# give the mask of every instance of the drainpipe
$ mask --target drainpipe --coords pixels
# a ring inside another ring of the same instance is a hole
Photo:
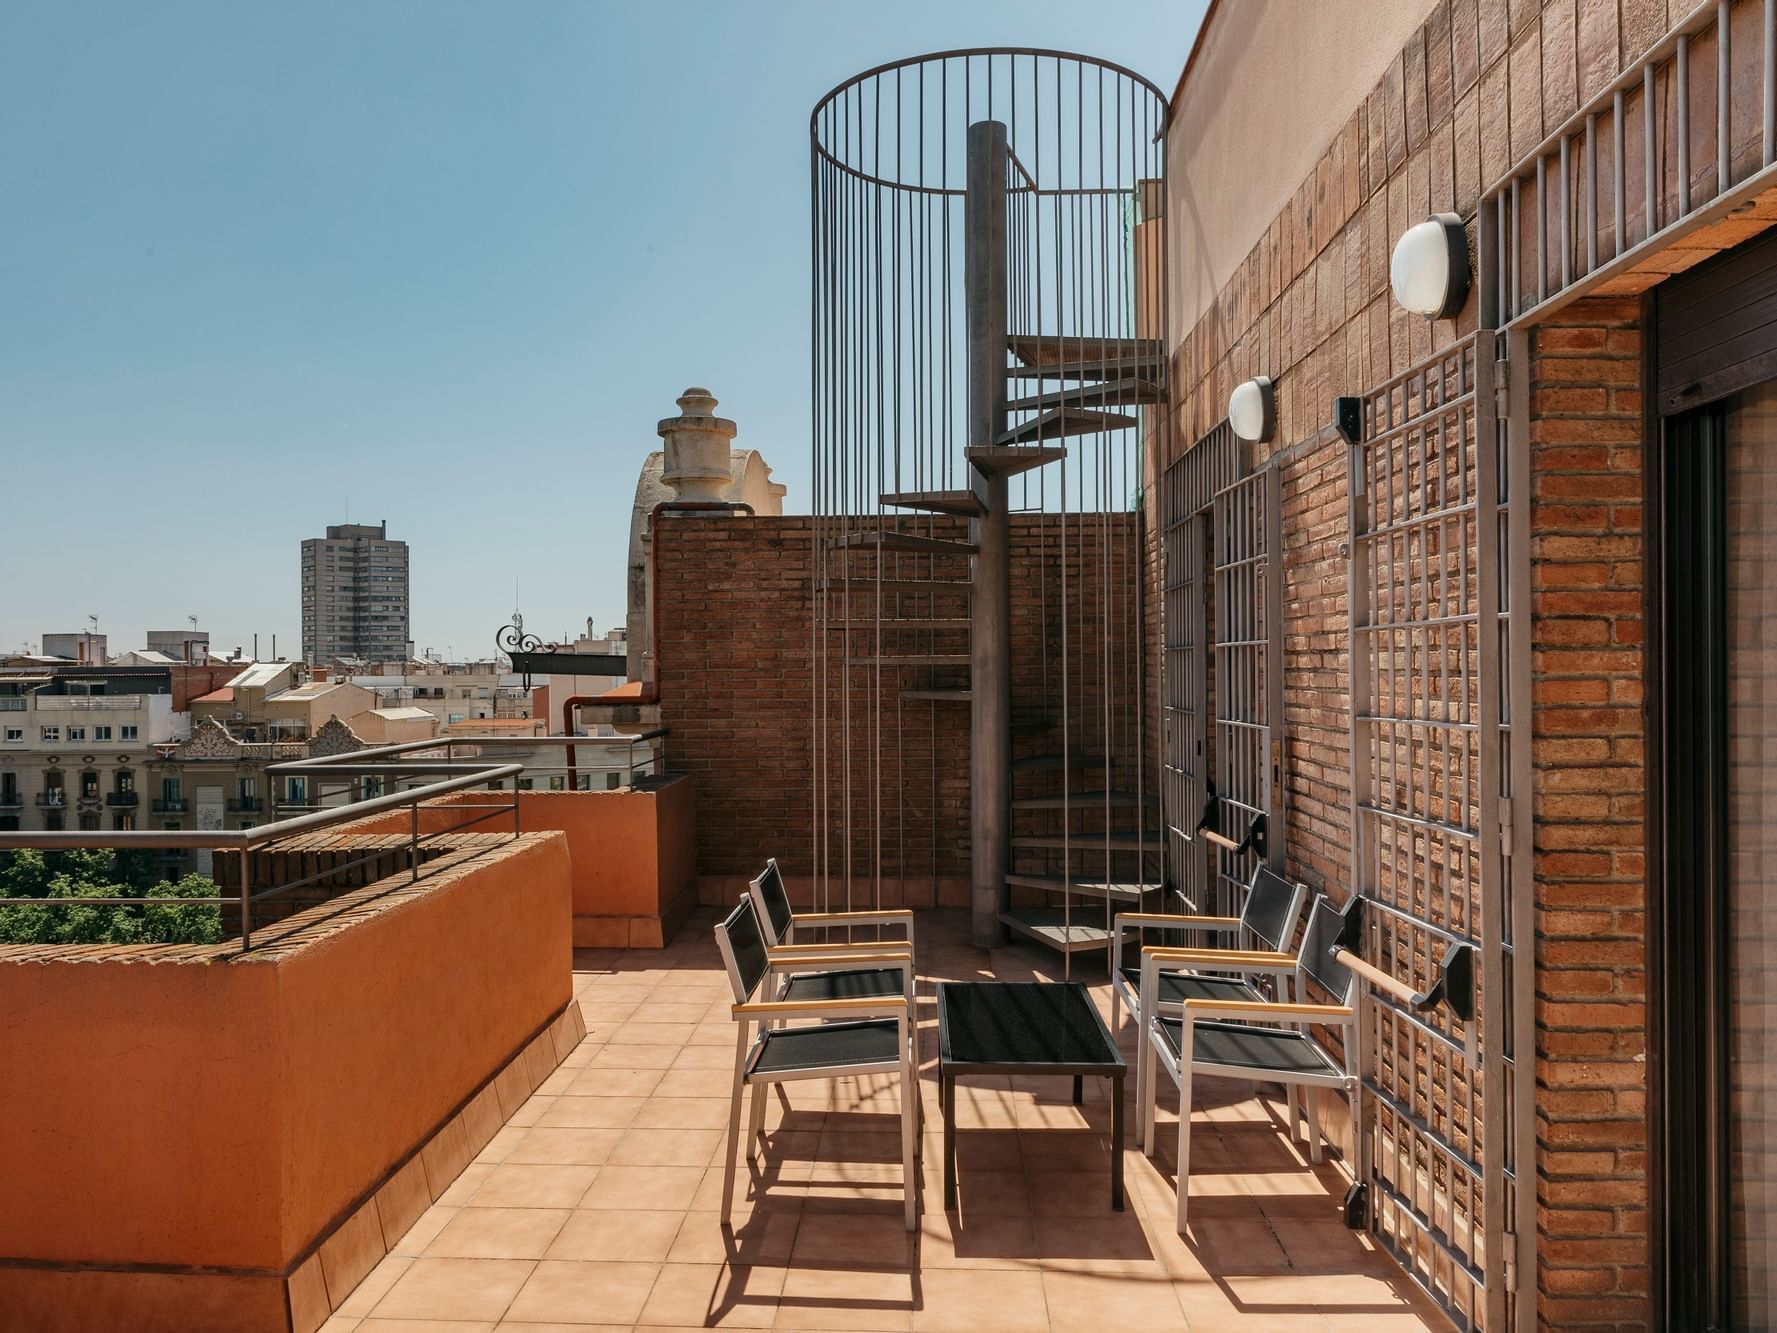
[[[646,682],[638,695],[624,697],[623,704],[650,705],[660,702],[660,666],[657,605],[653,590],[656,586],[659,524],[663,513],[670,510],[676,513],[728,513],[743,512],[750,517],[755,515],[754,506],[745,502],[713,501],[673,501],[659,502],[650,513],[648,529],[649,540],[648,569],[648,647],[655,678]],[[562,735],[572,735],[575,711],[581,705],[615,702],[598,695],[574,695],[562,700]],[[574,745],[566,745],[567,780],[570,791],[576,789],[577,772]]]

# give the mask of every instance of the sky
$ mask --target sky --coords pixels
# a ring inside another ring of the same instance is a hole
[[[596,3],[592,0],[305,0],[305,4],[6,0],[0,7],[0,535],[0,653],[98,621],[116,653],[196,616],[215,646],[299,655],[298,544],[333,523],[382,521],[411,547],[415,648],[457,658],[485,656],[515,606],[543,636],[623,623],[628,525],[638,472],[684,387],[704,384],[788,488],[787,511],[809,510],[809,112],[827,90],[865,67],[928,51],[989,44],[1065,48],[1124,63],[1170,92],[1188,54],[1206,0],[951,0]]]

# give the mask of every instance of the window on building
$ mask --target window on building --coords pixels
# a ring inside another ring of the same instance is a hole
[[[95,725],[92,729],[92,739],[96,742],[104,741],[108,742],[113,739],[113,728],[109,725]]]
[[[138,740],[138,726],[131,724],[125,724],[120,726],[120,740],[128,742],[132,742]]]
[[[80,781],[80,790],[81,798],[87,800],[97,799],[100,793],[99,777],[96,770],[82,770]]]
[[[135,827],[135,815],[127,812],[121,812],[114,815],[113,820],[114,831],[133,831]]]
[[[45,743],[59,743],[61,739],[60,726],[41,726],[40,731],[40,740]]]
[[[0,831],[18,831],[20,827],[20,818],[16,815],[0,815]]]
[[[69,743],[80,742],[86,740],[86,729],[82,726],[72,726],[67,727],[67,739]]]
[[[116,791],[120,794],[134,792],[134,775],[131,769],[121,769],[116,772],[114,782]]]
[[[308,801],[306,778],[299,776],[286,777],[285,796],[286,802],[293,805],[306,805]]]
[[[85,832],[96,832],[99,828],[99,817],[97,813],[81,813],[78,817],[79,830]]]
[[[161,782],[161,798],[164,803],[173,804],[179,802],[182,796],[181,785],[182,780],[178,777],[162,777]]]
[[[64,831],[64,816],[58,812],[45,815],[45,830],[53,832]]]
[[[4,737],[7,742],[22,742],[24,738],[24,732],[22,727],[15,727],[9,726],[5,728]]]

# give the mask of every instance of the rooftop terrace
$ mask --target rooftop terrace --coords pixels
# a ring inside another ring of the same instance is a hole
[[[1086,1080],[1084,1107],[1074,1107],[1068,1079],[974,1078],[959,1087],[960,1209],[943,1210],[934,987],[939,979],[1030,979],[1059,975],[1056,956],[1025,944],[983,953],[968,945],[966,913],[920,914],[921,1090],[926,1111],[920,1229],[904,1231],[894,1085],[887,1077],[796,1084],[769,1101],[766,1148],[741,1189],[732,1236],[719,1225],[722,1160],[735,1037],[730,995],[705,909],[663,951],[578,950],[573,983],[588,1034],[322,1327],[329,1333],[560,1327],[766,1327],[812,1329],[1078,1329],[1086,1327],[1295,1330],[1448,1328],[1446,1321],[1366,1236],[1343,1226],[1338,1203],[1349,1181],[1332,1162],[1314,1167],[1285,1134],[1275,1088],[1262,1100],[1249,1088],[1197,1081],[1190,1236],[1174,1233],[1173,1142],[1163,1123],[1155,1161],[1128,1145],[1128,1209],[1112,1213],[1105,1194],[1109,1109],[1103,1080]],[[1087,965],[1082,971],[1107,1015],[1110,989]],[[1161,1091],[1161,1121],[1177,1123],[1170,1085]],[[1134,1056],[1133,1025],[1119,1033],[1126,1059]]]

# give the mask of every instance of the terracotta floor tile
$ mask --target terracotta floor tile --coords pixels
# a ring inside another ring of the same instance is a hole
[[[469,1207],[460,1211],[427,1247],[424,1254],[429,1257],[537,1259],[542,1257],[570,1215],[565,1209],[537,1208]]]
[[[1061,1271],[1120,1272],[1161,1277],[1165,1272],[1146,1236],[1134,1210],[1102,1217],[1037,1217],[1034,1222],[1040,1255],[1046,1268]]]
[[[917,1283],[910,1273],[831,1268],[791,1268],[786,1273],[775,1327],[786,1329],[850,1330],[909,1330]]]
[[[732,1074],[730,1069],[668,1068],[663,1075],[653,1095],[662,1097],[725,1098],[732,1094]]]
[[[666,1259],[686,1215],[681,1211],[650,1210],[584,1209],[572,1213],[544,1256],[552,1260],[602,1261],[659,1263]]]
[[[668,1264],[662,1268],[640,1319],[646,1325],[728,1328],[770,1328],[775,1322],[785,1275],[784,1269],[741,1266]]]
[[[1051,1325],[1058,1329],[1111,1328],[1141,1329],[1143,1333],[1163,1333],[1186,1328],[1184,1316],[1168,1276],[1139,1277],[1093,1273],[1047,1271],[1042,1275]]]
[[[636,1070],[653,1069],[664,1070],[670,1067],[682,1048],[677,1044],[618,1044],[614,1039],[597,1051],[588,1069]],[[571,1085],[568,1092],[574,1091]]]
[[[653,1002],[631,1017],[641,1023],[688,1025],[695,1026],[711,1018],[711,1005],[709,1001],[692,998]]]
[[[369,1313],[411,1264],[412,1260],[409,1256],[391,1254],[383,1258],[334,1311],[336,1315],[351,1318],[361,1318]]]
[[[646,1098],[638,1096],[592,1096],[574,1095],[557,1097],[549,1109],[537,1122],[538,1128],[600,1128],[627,1129],[645,1107],[653,1104]]]
[[[378,1318],[497,1320],[503,1315],[535,1266],[528,1261],[423,1257],[414,1261],[377,1305],[373,1313]]]
[[[1045,1216],[1103,1217],[1115,1215],[1111,1205],[1111,1172],[1108,1164],[1102,1167],[1086,1171],[1028,1171],[1026,1175],[1033,1214]],[[1126,1205],[1128,1192],[1126,1179]]]
[[[698,1129],[723,1130],[728,1125],[730,1106],[727,1098],[690,1098],[667,1097],[649,1100],[638,1112],[631,1127],[639,1129]]]
[[[731,1078],[735,1057],[731,1042],[724,1046],[688,1044],[682,1048],[672,1067],[677,1068],[718,1069],[729,1072]]]
[[[355,1321],[355,1328],[362,1333],[487,1333],[498,1326],[489,1321],[468,1321],[433,1319],[396,1319],[368,1318],[361,1321]]]
[[[655,1283],[658,1264],[545,1261],[538,1263],[513,1300],[505,1316],[509,1322],[597,1320],[606,1323],[634,1323],[640,1315]]]
[[[506,1155],[505,1162],[524,1164],[564,1164],[598,1166],[606,1162],[627,1131],[615,1128],[571,1128],[539,1127],[526,1131]]]
[[[794,1266],[833,1266],[860,1269],[905,1269],[915,1266],[917,1233],[906,1232],[899,1199],[891,1207],[868,1213],[803,1214],[803,1224],[799,1227],[791,1261]]]
[[[737,1210],[732,1229],[723,1229],[717,1210],[687,1212],[667,1256],[668,1264],[693,1264],[726,1263],[783,1267],[790,1257],[802,1212],[798,1209],[768,1209],[743,1213]]]
[[[722,1147],[722,1131],[715,1129],[672,1129],[632,1128],[614,1145],[609,1159],[613,1164],[633,1166],[707,1166]]]
[[[920,1284],[920,1305],[913,1311],[912,1328],[918,1333],[979,1333],[986,1329],[1043,1329],[1051,1327],[1044,1292],[1044,1275],[1038,1272],[1003,1269],[988,1269],[971,1271],[937,1270],[924,1274]]]
[[[488,1162],[470,1162],[436,1201],[439,1205],[460,1206],[468,1203],[495,1168],[495,1164]]]
[[[568,1096],[648,1097],[654,1094],[664,1072],[660,1069],[613,1069],[601,1068],[588,1064],[576,1077],[568,1090]]]
[[[697,1023],[696,1019],[679,1023],[656,1022],[653,1006],[644,1006],[626,1023],[609,1035],[610,1046],[636,1045],[666,1046],[677,1050],[688,1040]]]
[[[391,1249],[391,1256],[418,1256],[459,1210],[456,1206],[434,1204],[422,1215],[409,1230]]]
[[[598,1178],[581,1203],[587,1209],[635,1209],[682,1211],[688,1208],[703,1178],[704,1169],[695,1167],[653,1167],[610,1165],[600,1169]]]
[[[972,1213],[966,1216],[928,1212],[923,1216],[920,1255],[922,1270],[941,1268],[1034,1268],[1039,1261],[1034,1225],[1029,1215],[984,1215]]]
[[[593,1183],[599,1168],[583,1165],[503,1164],[493,1171],[471,1201],[478,1207],[570,1208],[578,1204]]]

